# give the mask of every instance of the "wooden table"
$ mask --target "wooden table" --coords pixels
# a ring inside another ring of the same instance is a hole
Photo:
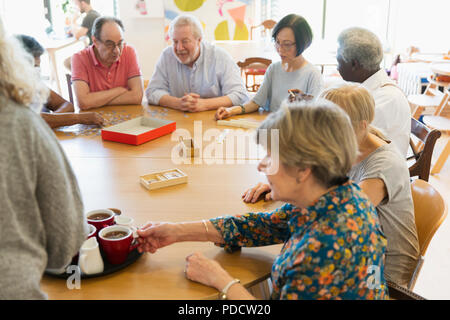
[[[122,209],[122,214],[134,218],[138,226],[150,221],[189,221],[212,218],[221,215],[271,211],[282,204],[268,201],[255,204],[246,204],[241,201],[241,194],[248,187],[266,179],[256,169],[257,160],[248,159],[242,164],[183,164],[175,166],[187,173],[189,179],[188,183],[158,190],[148,191],[139,184],[139,176],[155,170],[174,168],[174,164],[166,152],[171,148],[169,135],[139,146],[134,146],[104,141],[97,137],[62,137],[61,142],[69,157],[80,186],[86,212],[95,209],[112,207]],[[187,280],[184,275],[185,257],[196,251],[204,253],[207,257],[215,259],[234,277],[240,278],[242,284],[249,287],[265,279],[269,276],[273,260],[281,249],[280,245],[257,248],[244,248],[240,251],[230,254],[210,243],[187,242],[175,244],[160,250],[155,254],[145,254],[135,263],[119,272],[103,277],[81,280],[81,289],[68,290],[65,280],[44,276],[41,286],[51,299],[216,299],[218,293],[215,289]],[[171,110],[167,118],[177,120],[177,126],[191,129],[193,120],[202,120],[205,128],[212,128],[216,125],[212,118],[213,112],[189,114],[189,118],[185,118],[183,113]],[[134,106],[125,107],[108,107],[103,110],[121,109],[139,113],[140,107]],[[255,113],[247,117],[261,120],[265,115]]]
[[[437,74],[450,76],[450,61],[446,63],[435,63],[431,64],[431,70],[435,73]]]
[[[114,142],[104,141],[99,136],[91,136],[75,138],[68,136],[61,132],[55,132],[62,146],[69,157],[141,157],[162,158],[166,159],[171,158],[171,151],[179,144],[176,134],[164,136],[150,142],[137,146],[126,145]],[[207,138],[204,134],[215,133],[210,129],[217,130],[217,136],[225,130],[228,130],[227,137],[233,133],[238,133],[245,134],[252,138],[248,139],[248,143],[262,155],[262,151],[261,147],[257,147],[252,135],[253,131],[225,126],[218,126],[214,118],[215,111],[211,111],[198,113],[185,113],[170,109],[160,107],[150,106],[149,110],[157,113],[157,116],[164,119],[176,121],[177,132],[182,133],[190,133],[192,138],[203,140],[199,137]],[[144,111],[143,106],[108,106],[97,110],[110,114],[114,112],[125,112],[129,114],[133,117],[141,116]],[[243,119],[260,122],[267,116],[267,112],[261,113],[256,112],[246,115],[233,117],[233,119]],[[209,141],[205,140],[201,142],[204,149],[219,137],[212,137]],[[247,156],[243,159],[259,159],[262,157]],[[167,112],[167,116],[161,117],[164,112]]]

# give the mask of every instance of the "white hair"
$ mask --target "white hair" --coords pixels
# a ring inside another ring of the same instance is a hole
[[[366,29],[357,27],[353,27],[343,30],[338,38],[338,42],[339,46],[337,54],[346,62],[349,62],[353,60],[357,60],[363,69],[370,71],[377,71],[383,58],[383,50],[382,45],[378,37],[372,32]]]
[[[330,101],[323,99],[296,101],[291,102],[287,99],[282,102],[280,109],[266,118],[259,127],[257,133],[257,142],[261,142],[259,135],[263,133],[262,129],[271,130],[275,129],[279,132],[278,146],[280,163],[290,167],[296,167],[302,169],[311,168],[315,177],[322,185],[330,187],[347,175],[356,159],[358,147],[356,137],[349,117],[344,110]],[[271,139],[267,139],[267,146],[268,150],[272,149]]]
[[[190,26],[194,37],[197,39],[203,38],[203,28],[201,23],[198,18],[192,15],[186,14],[182,15],[180,15],[175,18],[170,24],[168,32],[170,38],[173,38],[173,33],[175,28],[183,26]]]

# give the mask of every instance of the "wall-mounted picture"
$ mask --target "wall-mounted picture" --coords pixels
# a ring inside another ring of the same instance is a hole
[[[130,5],[134,7],[134,18],[162,18],[164,15],[163,6],[163,2],[160,0],[129,0]]]
[[[137,0],[135,4],[136,15],[143,17],[148,16],[149,12],[148,11],[148,5],[147,0]]]

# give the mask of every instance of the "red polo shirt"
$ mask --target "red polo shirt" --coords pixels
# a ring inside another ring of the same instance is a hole
[[[96,57],[94,51],[94,45],[92,45],[87,48],[75,54],[72,58],[72,81],[81,80],[86,82],[89,86],[91,92],[95,92],[107,90],[121,86],[128,89],[128,79],[142,75],[137,61],[137,57],[134,48],[128,45],[124,46],[122,53],[118,61],[112,64],[109,68],[101,64]]]

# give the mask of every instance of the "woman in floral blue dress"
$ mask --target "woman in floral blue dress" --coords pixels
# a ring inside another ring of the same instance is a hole
[[[206,221],[179,223],[149,223],[138,231],[141,252],[154,252],[163,247],[179,241],[210,241],[225,248],[262,246],[285,243],[273,264],[271,276],[273,290],[271,299],[387,299],[387,288],[383,274],[386,240],[380,229],[376,211],[358,186],[349,182],[346,176],[356,158],[357,142],[348,116],[339,107],[325,100],[317,100],[313,102],[285,102],[280,110],[268,117],[259,128],[258,136],[263,137],[264,130],[279,130],[278,146],[266,144],[267,156],[258,164],[258,170],[265,173],[272,191],[272,199],[287,202],[284,206],[270,213],[250,213],[242,215],[220,217]],[[219,297],[231,299],[250,299],[254,297],[215,261],[207,258],[200,253],[194,253],[187,257],[185,270],[187,278],[216,288],[220,293]]]

